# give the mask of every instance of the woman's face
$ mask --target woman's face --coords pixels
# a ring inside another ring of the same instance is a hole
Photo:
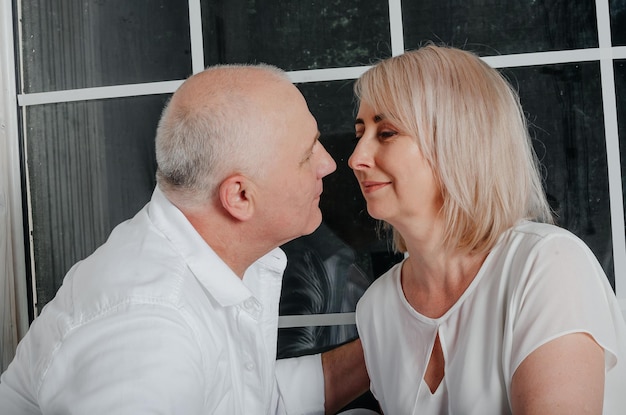
[[[388,222],[402,232],[406,225],[412,227],[422,223],[429,227],[442,206],[441,194],[432,171],[422,154],[415,138],[403,132],[382,114],[378,114],[365,102],[361,102],[355,125],[357,144],[348,162],[354,172],[367,203],[367,210],[372,217]]]

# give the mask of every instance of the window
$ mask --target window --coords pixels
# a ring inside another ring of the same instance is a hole
[[[432,40],[475,51],[516,85],[529,120],[538,153],[545,167],[546,189],[559,216],[558,223],[582,237],[597,255],[626,311],[626,249],[624,225],[626,178],[626,38],[623,30],[626,7],[625,0],[567,1],[524,0],[504,2],[488,0],[421,2],[338,0],[245,0],[133,1],[23,0],[13,2],[20,84],[17,93],[22,128],[18,137],[25,161],[22,172],[27,221],[33,285],[33,310],[36,314],[53,297],[69,267],[99,246],[117,223],[132,216],[149,199],[154,183],[153,135],[163,104],[184,78],[210,64],[234,62],[267,62],[285,68],[307,99],[323,133],[321,139],[338,163],[338,170],[326,180],[322,206],[325,218],[323,226],[311,236],[288,244],[284,248],[293,260],[286,275],[281,313],[280,352],[284,357],[334,345],[355,335],[352,314],[356,300],[371,281],[400,258],[390,252],[388,240],[376,238],[376,223],[367,216],[361,195],[346,162],[352,148],[354,106],[351,84],[371,63]],[[296,294],[311,288],[328,294],[319,302]],[[326,267],[329,254],[338,254],[338,274]],[[319,281],[299,277],[319,273]]]

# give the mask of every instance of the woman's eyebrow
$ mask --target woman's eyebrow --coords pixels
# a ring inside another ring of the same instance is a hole
[[[375,115],[374,118],[373,117],[375,123],[378,123],[384,120],[386,118],[382,115]],[[356,118],[355,123],[355,125],[359,125],[364,124],[364,120],[361,118]]]

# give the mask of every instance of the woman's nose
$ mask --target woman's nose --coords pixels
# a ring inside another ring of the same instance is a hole
[[[366,140],[360,139],[348,160],[348,164],[353,170],[357,170],[362,169],[370,165],[370,159],[369,152],[365,143]]]

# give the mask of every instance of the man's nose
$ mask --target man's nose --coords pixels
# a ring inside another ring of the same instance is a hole
[[[324,177],[330,174],[336,170],[337,166],[335,161],[332,157],[327,151],[324,146],[322,146],[323,152],[322,156],[322,160],[320,164],[320,169],[319,169],[321,177]]]

